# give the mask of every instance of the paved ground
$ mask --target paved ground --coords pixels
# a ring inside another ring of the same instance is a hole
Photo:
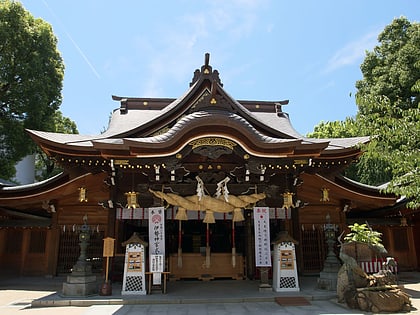
[[[151,295],[135,297],[121,297],[121,284],[113,283],[113,295],[108,297],[100,296],[72,299],[63,297],[59,294],[65,279],[59,277],[51,279],[28,277],[19,278],[3,276],[0,279],[0,315],[60,314],[79,315],[109,314],[120,315],[143,314],[192,314],[196,315],[207,314],[364,314],[358,310],[352,310],[343,305],[336,302],[335,293],[316,289],[316,277],[303,277],[299,279],[300,287],[300,292],[259,292],[258,287],[259,283],[252,281],[217,281],[205,282],[185,281],[169,282],[168,291],[166,295],[154,291]],[[420,273],[416,272],[400,273],[400,284],[404,286],[404,290],[412,296],[411,300],[413,305],[411,314],[420,314]],[[275,302],[274,298],[279,296],[292,297],[301,296],[308,300],[310,304],[301,306],[281,306]]]

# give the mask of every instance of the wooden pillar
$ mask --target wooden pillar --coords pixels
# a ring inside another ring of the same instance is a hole
[[[45,253],[47,256],[47,261],[46,274],[49,276],[55,276],[57,273],[58,255],[60,239],[60,228],[58,224],[58,212],[53,212],[51,220],[51,228],[52,229],[48,230],[46,244]]]
[[[30,230],[25,228],[23,229],[22,230],[22,243],[20,255],[21,257],[19,267],[19,275],[25,275],[25,267],[27,256],[29,250],[30,234]]]
[[[303,271],[303,258],[304,260],[302,249],[301,226],[299,212],[300,208],[296,208],[292,208],[291,216],[292,216],[291,222],[292,228],[292,233],[288,233],[299,243],[296,246],[295,251],[297,267],[297,271],[300,273],[304,272]]]

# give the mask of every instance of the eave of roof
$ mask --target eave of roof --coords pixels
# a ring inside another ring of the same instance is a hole
[[[45,181],[28,185],[17,186],[0,189],[0,205],[6,207],[20,206],[36,202],[40,203],[44,200],[58,199],[67,194],[74,194],[75,190],[75,187],[86,183],[91,178],[97,176],[101,176],[105,178],[105,174],[94,175],[90,173],[88,173],[73,179],[69,179],[63,175],[56,176]],[[63,178],[67,180],[64,181],[60,180]]]
[[[332,198],[339,200],[346,200],[349,204],[350,208],[354,208],[358,211],[366,212],[379,207],[394,206],[397,200],[395,196],[387,194],[379,194],[363,186],[365,185],[356,182],[352,183],[359,188],[354,190],[342,185],[336,178],[333,180],[327,178],[319,174],[312,174],[304,173],[300,175],[305,185],[304,188],[299,188],[304,190],[303,194],[307,194],[309,196],[313,196],[312,202],[321,203],[319,199],[321,195],[321,188],[325,188],[329,189],[330,200]],[[344,206],[342,203],[338,206]],[[353,210],[349,209],[350,213]]]
[[[281,106],[289,101],[272,102],[268,101],[237,101],[224,90],[217,71],[213,71],[208,63],[209,59],[206,54],[206,64],[196,71],[189,88],[179,99],[163,98],[128,98],[113,96],[113,99],[121,102],[120,109],[114,111],[108,129],[100,135],[83,135],[65,134],[28,130],[31,137],[48,153],[77,156],[111,157],[113,153],[121,156],[146,155],[151,156],[172,154],[185,147],[191,139],[195,139],[199,136],[219,136],[234,140],[243,146],[246,151],[257,156],[314,156],[327,158],[356,156],[360,150],[355,147],[360,143],[368,142],[368,138],[322,139],[311,139],[301,136],[293,127],[287,114],[281,111]],[[155,133],[175,123],[165,134],[156,136]]]

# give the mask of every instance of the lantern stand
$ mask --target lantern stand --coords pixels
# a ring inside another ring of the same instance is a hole
[[[67,276],[67,282],[63,283],[63,287],[62,294],[65,296],[90,296],[98,294],[97,289],[97,285],[96,276],[92,272],[92,265],[90,261],[87,261],[87,255],[86,257],[87,248],[90,243],[90,234],[91,230],[87,222],[87,214],[83,218],[83,225],[79,229],[79,238],[80,254],[78,259],[75,265],[73,266],[71,275]]]
[[[318,279],[318,288],[323,290],[336,291],[337,287],[338,272],[341,266],[341,264],[334,252],[335,237],[338,226],[335,224],[331,224],[330,216],[331,215],[327,214],[326,219],[327,222],[324,226],[324,230],[326,242],[328,246],[328,253],[326,258],[324,262],[324,269],[320,272],[320,276]]]

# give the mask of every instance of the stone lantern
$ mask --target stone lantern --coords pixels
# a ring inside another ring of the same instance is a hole
[[[98,286],[96,276],[92,272],[92,266],[91,262],[87,260],[86,252],[89,244],[90,238],[91,229],[87,223],[87,214],[83,218],[83,225],[79,229],[79,238],[80,254],[78,259],[76,263],[73,267],[71,275],[67,276],[67,282],[63,283],[63,292],[62,292],[64,296],[89,296],[98,294]]]

